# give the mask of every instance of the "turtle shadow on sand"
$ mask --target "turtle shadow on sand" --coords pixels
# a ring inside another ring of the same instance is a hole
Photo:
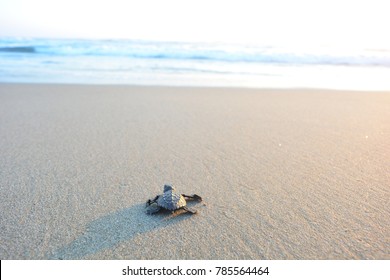
[[[175,225],[192,216],[178,211],[172,214],[168,210],[154,215],[149,215],[145,213],[145,204],[142,203],[101,217],[93,221],[86,226],[84,233],[70,243],[62,247],[55,250],[48,255],[46,259],[82,259],[86,257],[100,252],[100,251],[113,248],[123,242],[130,240],[139,234],[150,232],[158,229]]]

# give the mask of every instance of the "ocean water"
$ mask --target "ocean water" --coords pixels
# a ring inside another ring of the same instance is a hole
[[[211,43],[160,42],[125,40],[76,40],[12,38],[0,38],[0,82],[106,84],[159,85],[184,86],[214,86],[237,87],[282,88],[300,87],[305,88],[323,88],[369,90],[390,90],[390,49],[370,49],[357,46],[350,48],[334,46],[298,46],[254,45]]]

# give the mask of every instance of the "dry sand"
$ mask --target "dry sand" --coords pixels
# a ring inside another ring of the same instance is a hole
[[[0,84],[0,259],[390,259],[390,93],[316,90],[275,90],[106,86]],[[144,202],[161,192],[164,183],[171,183],[182,193],[198,193],[205,202],[190,204],[200,212],[194,216],[162,214],[151,216],[145,214]]]

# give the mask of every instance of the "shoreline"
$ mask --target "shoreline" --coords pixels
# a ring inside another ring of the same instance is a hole
[[[65,86],[98,87],[122,87],[145,88],[160,88],[193,89],[207,89],[228,90],[269,91],[318,91],[343,92],[363,92],[386,93],[390,93],[390,89],[354,89],[346,88],[346,89],[326,87],[267,87],[245,86],[240,86],[198,85],[181,85],[147,84],[140,84],[112,83],[114,84],[106,83],[75,83],[71,82],[67,83],[61,83],[53,82],[55,83],[37,82],[0,82],[0,86],[12,85],[21,86]]]
[[[341,92],[361,92],[386,93],[390,93],[390,89],[353,89],[348,88],[344,89],[340,88],[322,87],[267,87],[245,86],[234,86],[192,85],[185,85],[143,84],[138,84],[114,83],[112,84],[108,83],[104,84],[94,83],[59,83],[55,82],[51,83],[47,82],[39,82],[35,83],[29,82],[0,82],[0,86],[12,85],[19,86],[68,86],[73,87],[77,86],[84,87],[122,87],[145,88],[154,88],[199,89],[207,89],[228,90],[263,91],[318,91]]]
[[[1,215],[0,259],[390,259],[389,186],[390,131],[389,92],[312,89],[277,89],[157,86],[0,83],[0,181]],[[172,183],[179,192],[203,196],[204,202],[190,204],[200,213],[194,216],[162,214],[151,216],[145,214],[145,201],[162,192],[163,184]]]

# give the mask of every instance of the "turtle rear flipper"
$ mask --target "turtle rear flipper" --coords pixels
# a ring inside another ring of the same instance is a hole
[[[183,211],[184,210],[188,213],[192,214],[196,214],[198,212],[196,210],[189,208],[185,206],[186,207],[182,207]]]

